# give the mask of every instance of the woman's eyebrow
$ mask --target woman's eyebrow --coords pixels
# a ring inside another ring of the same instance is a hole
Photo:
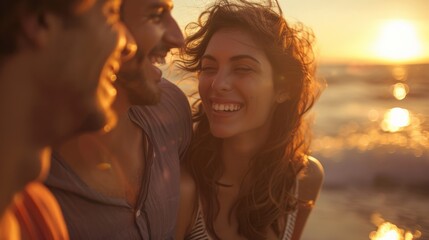
[[[255,58],[249,55],[242,54],[244,55],[237,55],[230,58],[230,61],[238,61],[244,59],[249,59],[259,64],[261,63]],[[206,54],[201,57],[201,60],[207,59],[208,60],[217,61],[216,58],[209,54]]]
[[[206,59],[209,60],[216,61],[216,58],[211,55],[207,54],[206,54],[202,56],[201,59],[202,60]]]
[[[255,58],[249,55],[236,55],[238,56],[234,56],[229,59],[232,61],[237,61],[243,59],[249,59],[259,64],[261,63]]]

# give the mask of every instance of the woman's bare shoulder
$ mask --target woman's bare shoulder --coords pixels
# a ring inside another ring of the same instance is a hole
[[[196,184],[194,179],[191,175],[186,169],[182,168],[181,167],[180,184],[181,192],[185,193],[186,195],[190,194],[191,195],[195,195],[196,193]]]
[[[177,221],[176,232],[176,239],[184,239],[187,234],[193,226],[195,217],[196,217],[196,212],[198,208],[198,199],[196,185],[195,181],[191,175],[188,171],[182,168],[181,170],[180,185],[180,192],[179,209]]]
[[[314,157],[310,156],[307,157],[308,161],[307,167],[304,173],[305,176],[307,176],[306,180],[315,183],[322,182],[324,177],[324,169],[322,165],[319,160]]]
[[[306,167],[302,175],[299,180],[299,194],[301,199],[308,200],[312,200],[314,201],[317,197],[322,185],[324,177],[324,170],[322,165],[319,160],[311,156],[307,156],[308,162]]]

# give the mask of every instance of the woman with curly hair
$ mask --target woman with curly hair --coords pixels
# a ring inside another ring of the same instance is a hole
[[[200,101],[196,104],[194,137],[187,160],[183,164],[180,206],[177,229],[177,239],[299,239],[309,214],[320,190],[323,178],[323,168],[315,158],[309,156],[309,143],[304,116],[312,106],[317,96],[314,63],[312,47],[313,34],[301,25],[291,26],[284,19],[278,2],[263,4],[239,0],[235,1],[219,0],[200,15],[198,22],[188,25],[187,30],[191,31],[187,38],[180,62],[181,68],[198,76]]]

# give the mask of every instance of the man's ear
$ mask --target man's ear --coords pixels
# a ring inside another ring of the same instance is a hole
[[[277,93],[276,98],[276,102],[280,104],[280,103],[284,103],[286,101],[290,99],[290,93],[288,91],[283,89],[284,90],[279,90]]]
[[[42,48],[49,44],[49,38],[51,34],[50,31],[52,31],[54,26],[59,19],[55,16],[51,14],[41,12],[41,13],[32,12],[28,12],[22,15],[21,20],[21,25],[22,29],[21,40],[20,42],[25,46],[22,47],[37,48]]]

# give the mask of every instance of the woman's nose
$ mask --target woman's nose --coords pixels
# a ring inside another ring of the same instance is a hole
[[[213,80],[211,86],[214,90],[221,92],[226,92],[231,90],[232,88],[232,81],[231,77],[228,73],[228,72],[223,70],[219,70],[215,76],[214,75]]]

